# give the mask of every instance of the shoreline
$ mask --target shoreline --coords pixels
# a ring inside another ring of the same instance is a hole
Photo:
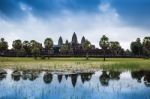
[[[122,70],[120,71],[127,70],[150,70],[150,59],[132,58],[106,58],[106,60],[104,63],[103,58],[89,58],[89,60],[87,60],[84,58],[52,58],[44,60],[38,59],[39,60],[35,60],[32,58],[16,58],[4,57],[0,57],[0,68],[5,69],[11,69],[24,70],[28,69],[33,70],[42,70],[59,71],[63,72],[68,71],[74,72],[79,71],[95,71],[104,69],[105,70]]]

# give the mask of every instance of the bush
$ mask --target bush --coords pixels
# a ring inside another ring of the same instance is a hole
[[[45,56],[41,56],[41,59],[44,60],[45,60]]]

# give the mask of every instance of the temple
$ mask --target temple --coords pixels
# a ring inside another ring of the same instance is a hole
[[[86,50],[83,45],[84,45],[84,44],[87,39],[83,36],[80,41],[79,39],[78,41],[78,38],[75,32],[74,32],[72,36],[72,37],[71,41],[65,40],[60,36],[58,40],[58,42],[55,46],[55,43],[50,51],[47,49],[43,47],[41,47],[40,52],[39,51],[38,56],[43,56],[60,57],[85,57],[87,52],[87,48]],[[13,57],[17,56],[22,57],[30,57],[34,55],[31,52],[27,54],[22,50],[21,50],[18,52],[17,52],[13,49],[9,49],[5,51],[1,53],[0,52],[0,56],[6,56]],[[88,55],[94,57],[102,57],[103,55],[103,50],[99,48],[96,48],[95,45],[91,44],[90,43],[90,48],[88,48]],[[122,56],[128,57],[129,55],[125,53],[125,52],[122,48],[120,49],[119,49],[117,53],[113,54],[115,53],[110,49],[107,49],[106,52],[106,57],[124,57]],[[41,42],[40,45],[41,46],[42,46]]]
[[[79,44],[78,39],[76,34],[74,31],[72,38],[71,42],[70,43],[67,39],[65,43],[63,43],[63,40],[61,36],[60,36],[58,41],[58,45],[54,45],[53,47],[53,51],[55,51],[52,53],[56,54],[69,55],[73,55],[84,54],[85,51],[84,50],[82,45],[85,41],[85,37],[83,36],[80,43]],[[96,45],[91,45],[90,51],[91,50],[97,49],[95,47],[95,46]]]

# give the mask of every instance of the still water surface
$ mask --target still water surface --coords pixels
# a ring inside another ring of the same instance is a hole
[[[7,74],[1,74],[0,77],[0,99],[150,99],[150,71],[136,71],[132,72],[128,71],[121,72],[113,71],[105,71],[101,70],[97,72],[91,73],[84,73],[70,74],[54,73],[46,71],[39,72],[35,71],[14,71],[7,69],[9,70],[6,70]]]

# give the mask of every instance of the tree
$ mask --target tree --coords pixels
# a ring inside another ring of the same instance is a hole
[[[67,39],[65,43],[66,44],[61,45],[60,51],[63,52],[68,52],[69,50],[69,43]]]
[[[38,41],[32,40],[30,42],[31,52],[34,58],[37,59],[37,57],[40,53],[40,51],[42,48],[42,44],[37,42]]]
[[[130,46],[131,50],[134,55],[139,55],[139,57],[142,53],[142,44],[140,38],[137,38],[136,41],[132,42]]]
[[[25,52],[28,56],[31,52],[31,48],[30,43],[29,41],[24,41],[22,45],[24,50],[25,50]]]
[[[43,79],[46,84],[48,84],[52,82],[53,76],[51,73],[48,72],[44,74]]]
[[[150,37],[145,37],[143,40],[143,52],[146,57],[149,57],[150,55]]]
[[[86,39],[84,43],[82,45],[83,48],[86,52],[86,58],[88,61],[88,56],[89,58],[88,53],[88,52],[91,47],[91,43]]]
[[[107,75],[107,71],[102,71],[102,74],[99,78],[99,80],[102,86],[108,86],[109,84],[110,77],[108,73]]]
[[[31,51],[33,55],[34,58],[37,59],[37,55],[38,56],[40,51],[39,47],[35,46],[34,46]]]
[[[139,56],[142,54],[142,50],[143,46],[141,42],[140,38],[137,38],[136,41],[138,46],[138,50],[139,54],[138,52]]]
[[[49,58],[50,52],[53,46],[53,40],[50,38],[46,38],[44,42],[45,47],[48,51],[48,60]]]
[[[19,39],[12,42],[14,43],[12,45],[14,49],[17,53],[17,57],[18,56],[20,51],[21,51],[22,45],[21,39],[20,41]]]
[[[132,54],[130,50],[128,49],[125,50],[125,55],[130,56]]]
[[[0,42],[0,52],[3,52],[7,50],[8,48],[8,44],[3,37],[2,39],[1,37]]]
[[[110,49],[114,55],[118,55],[121,50],[121,47],[118,41],[111,41],[110,43],[110,47],[109,45]]]
[[[109,41],[108,37],[107,37],[104,35],[103,35],[99,42],[99,44],[103,51],[104,55],[104,62],[105,60],[105,56],[107,48],[108,50],[109,45]]]

